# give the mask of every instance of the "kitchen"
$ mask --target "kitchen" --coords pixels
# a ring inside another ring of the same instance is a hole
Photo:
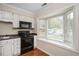
[[[36,38],[37,33],[36,35],[35,23],[33,22],[35,22],[33,14],[29,12],[24,10],[20,10],[19,8],[13,7],[9,5],[4,4],[0,4],[0,56],[14,56],[19,55],[23,53],[22,48],[23,50],[24,42],[26,41],[21,40],[25,37],[23,36],[28,36],[24,38],[27,39],[27,38],[30,40],[27,40],[33,43],[30,43],[31,45],[28,45],[29,43],[27,44],[27,42],[25,47],[27,47],[27,48],[24,52],[31,50],[35,47],[34,41]],[[28,47],[31,46],[33,47]],[[20,35],[21,33],[21,37]]]
[[[79,4],[77,3],[4,3],[0,4],[0,56],[79,56]]]

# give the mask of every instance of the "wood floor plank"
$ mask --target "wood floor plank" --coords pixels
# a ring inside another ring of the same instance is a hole
[[[42,51],[36,48],[31,51],[27,52],[25,54],[19,55],[22,56],[49,56],[49,55]]]

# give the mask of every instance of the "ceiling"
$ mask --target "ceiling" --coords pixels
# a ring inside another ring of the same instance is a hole
[[[22,9],[28,10],[28,11],[31,11],[31,12],[36,12],[42,8],[44,8],[41,6],[43,3],[8,3],[9,5],[16,6],[16,7],[22,8]],[[47,4],[48,5],[48,4]],[[45,7],[45,6],[44,7]]]

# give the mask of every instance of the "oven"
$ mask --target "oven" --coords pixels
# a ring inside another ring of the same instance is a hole
[[[21,37],[21,54],[25,53],[33,49],[34,47],[34,39],[32,35],[30,35],[29,31],[20,31],[18,32],[20,37]]]

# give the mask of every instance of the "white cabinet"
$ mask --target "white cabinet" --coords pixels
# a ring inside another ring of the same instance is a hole
[[[4,46],[0,45],[0,56],[2,56],[2,47]]]
[[[13,27],[15,28],[19,27],[19,25],[20,15],[16,14],[13,14]]]
[[[13,27],[16,28],[20,27],[19,26],[19,21],[31,22],[32,24],[32,28],[34,28],[34,19],[33,18],[28,16],[20,15],[19,14],[7,11],[0,10],[0,21],[8,22],[12,22],[13,23]]]
[[[31,19],[32,24],[32,28],[35,28],[35,21],[32,17]]]
[[[21,50],[20,43],[20,38],[16,38],[18,39],[13,39],[13,55],[19,55],[20,53],[20,48]]]
[[[25,16],[15,15],[14,18],[13,22],[13,26],[14,28],[18,28],[19,26],[19,21],[30,22],[32,23],[32,28],[34,28],[34,19],[30,17]]]
[[[0,41],[0,56],[15,56],[20,54],[20,38],[18,38],[14,39],[4,40]]]
[[[20,19],[19,21],[23,21],[28,22],[29,19],[27,18],[29,17],[23,16],[21,14]]]
[[[0,42],[1,43],[0,46],[1,51],[0,55],[3,56],[12,56],[12,40],[4,40]]]
[[[34,28],[34,19],[32,17],[20,15],[15,13],[6,11],[0,10],[0,21],[8,22],[12,22],[13,23],[13,27],[16,28],[20,27],[19,26],[19,21],[31,22],[32,24],[32,28]]]
[[[13,13],[11,12],[4,11],[0,10],[0,21],[8,22],[12,22],[13,18]]]
[[[37,44],[37,36],[34,36],[34,48],[36,48]]]
[[[19,21],[14,20],[13,22],[13,26],[14,28],[18,28],[19,26]]]

